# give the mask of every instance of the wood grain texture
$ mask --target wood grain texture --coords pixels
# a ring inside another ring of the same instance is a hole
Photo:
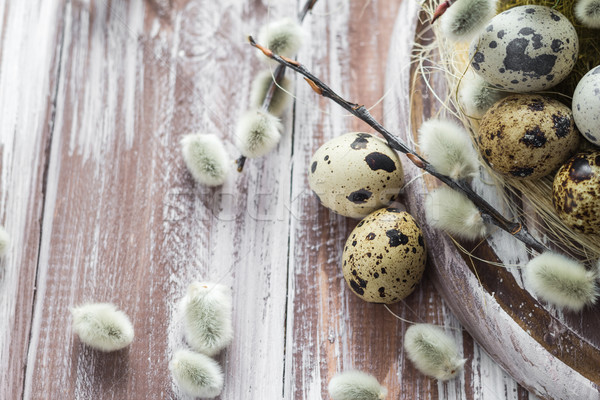
[[[306,173],[311,155],[324,141],[347,131],[368,129],[332,104],[317,97],[298,76],[295,107],[284,116],[286,133],[276,151],[261,159],[248,161],[243,174],[233,173],[224,187],[209,189],[195,184],[182,163],[178,140],[186,133],[214,132],[222,136],[233,159],[238,154],[232,146],[235,121],[248,107],[250,81],[263,66],[245,41],[245,36],[276,17],[295,15],[302,2],[174,0],[45,0],[38,5],[12,0],[0,3],[0,191],[0,220],[14,237],[10,255],[2,261],[0,317],[9,324],[0,330],[1,398],[130,399],[188,398],[172,383],[166,366],[174,351],[184,346],[177,303],[193,279],[219,281],[233,289],[235,341],[218,358],[227,376],[221,399],[327,399],[327,383],[336,372],[355,367],[370,372],[388,386],[391,399],[535,399],[506,374],[462,328],[432,284],[432,266],[416,292],[391,310],[409,320],[443,324],[462,346],[467,362],[463,375],[445,384],[420,375],[404,357],[401,338],[407,326],[378,305],[364,303],[346,288],[340,265],[343,243],[356,222],[337,216],[320,206],[308,187]],[[348,99],[374,106],[387,90],[394,91],[372,110],[396,131],[406,131],[406,94],[398,91],[407,84],[412,36],[416,22],[418,3],[408,0],[368,0],[357,2],[319,0],[313,14],[306,18],[307,38],[299,59]],[[71,331],[69,308],[86,301],[113,301],[132,318],[137,336],[130,348],[107,355],[85,347]]]
[[[36,270],[39,253],[40,230],[44,199],[44,172],[47,159],[47,150],[53,130],[54,104],[62,38],[62,1],[43,0],[24,2],[0,2],[0,225],[5,226],[11,237],[11,244],[7,256],[0,260],[0,351],[0,399],[21,399],[29,340],[31,317],[35,293]]]

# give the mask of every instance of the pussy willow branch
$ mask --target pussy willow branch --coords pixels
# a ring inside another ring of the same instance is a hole
[[[410,148],[400,139],[391,133],[375,120],[366,108],[362,105],[349,102],[341,97],[301,64],[286,57],[279,56],[259,44],[250,36],[249,40],[251,45],[262,51],[266,56],[291,69],[302,75],[316,93],[332,100],[343,108],[369,125],[386,139],[390,147],[406,155],[413,164],[435,177],[453,189],[464,193],[476,206],[485,222],[490,223],[509,233],[534,250],[540,253],[546,250],[546,247],[533,237],[522,224],[510,221],[505,218],[485,200],[474,191],[465,180],[455,180],[436,171],[430,163]]]
[[[268,110],[275,92],[277,88],[281,83],[284,77],[285,73],[285,65],[279,65],[275,70],[273,74],[274,75],[274,79],[269,86],[261,107],[264,111]],[[318,0],[307,0],[302,9],[298,15],[298,19],[301,24],[305,18],[309,11],[311,11]],[[247,158],[242,155],[236,160],[237,168],[238,172],[242,172]]]

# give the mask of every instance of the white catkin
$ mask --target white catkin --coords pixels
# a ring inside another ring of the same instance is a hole
[[[386,398],[387,394],[387,389],[380,384],[375,377],[360,371],[352,370],[336,374],[330,381],[328,387],[328,391],[332,400],[382,400]]]
[[[5,229],[4,227],[0,226],[0,257],[5,256],[8,251],[8,249],[10,245],[10,237],[8,233]]]
[[[598,270],[588,271],[581,263],[560,254],[546,252],[532,259],[525,268],[525,277],[534,293],[543,300],[560,308],[564,308],[574,311],[580,311],[584,306],[595,304],[599,294],[597,280]]]
[[[177,351],[168,365],[174,380],[181,389],[191,396],[205,398],[213,398],[218,396],[222,391],[224,382],[224,378],[222,370],[218,363],[206,355],[183,349]]]
[[[474,149],[468,132],[462,127],[452,121],[437,119],[430,119],[422,124],[419,130],[419,144],[421,149],[425,156],[438,172],[456,179],[463,179],[471,177],[477,173],[479,166],[477,154]]]
[[[291,93],[293,89],[293,85],[292,80],[285,75],[279,85],[281,87],[276,87],[272,97],[268,108],[268,112],[276,116],[281,116],[286,110],[291,103],[292,97]],[[265,98],[270,85],[273,80],[273,70],[264,70],[256,76],[251,86],[250,101],[251,106],[258,109],[261,107]]]
[[[455,42],[468,41],[480,32],[485,26],[496,14],[496,0],[458,0],[450,6],[440,19],[441,26],[441,30],[444,36]]]
[[[231,163],[223,144],[221,140],[214,134],[190,134],[183,137],[181,141],[183,159],[188,169],[196,181],[202,184],[210,186],[216,186],[224,183],[230,169]]]
[[[301,48],[303,41],[304,33],[302,28],[297,21],[290,18],[285,18],[273,21],[269,23],[261,28],[257,37],[258,43],[267,48],[277,55],[288,57],[292,57]],[[262,52],[258,51],[255,53],[264,61],[273,65],[277,65],[277,62],[267,57]]]
[[[127,315],[123,312],[117,309],[116,305],[109,303],[89,303],[73,308],[71,311],[73,318],[73,330],[79,337],[82,342],[93,348],[103,351],[108,352],[122,349],[130,344],[134,337],[134,329],[132,324]]]
[[[486,235],[487,229],[479,211],[471,200],[470,200],[463,194],[447,187],[441,187],[428,193],[425,202],[425,208],[427,220],[432,227],[443,230],[457,237],[472,240],[478,239]]]
[[[233,338],[232,315],[232,299],[230,289],[222,285],[205,282],[194,282],[188,286],[187,294],[180,303],[183,311],[183,322],[185,335],[188,342],[193,349],[209,356],[215,355],[229,344]]]
[[[578,21],[588,28],[600,28],[600,0],[578,0],[574,8],[574,13]]]
[[[480,76],[470,70],[462,79],[460,83],[459,94],[459,99],[467,116],[475,118],[481,118],[490,107],[503,98],[508,94],[493,88]]]
[[[235,133],[235,144],[237,148],[245,157],[252,158],[260,157],[266,154],[276,147],[281,137],[282,125],[279,119],[271,114],[262,110],[255,109],[247,112],[242,116],[238,122]]]
[[[458,353],[458,349],[455,341],[440,328],[431,324],[416,324],[411,326],[406,330],[404,338],[404,347],[407,356],[415,365],[418,370],[427,375],[443,381],[448,380],[456,376],[463,366],[466,360],[461,358]]]

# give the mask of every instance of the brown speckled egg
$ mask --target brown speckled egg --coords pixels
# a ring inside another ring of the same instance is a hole
[[[576,230],[585,233],[600,233],[600,152],[596,151],[580,152],[570,159],[560,168],[555,177],[553,185],[553,201],[557,214],[567,225]]]
[[[576,151],[580,136],[575,127],[571,110],[560,102],[544,96],[516,94],[505,98],[490,108],[483,117],[476,139],[481,156],[494,170],[504,175],[519,178],[535,179],[546,175],[557,168]]]
[[[331,140],[322,145],[315,153],[311,159],[309,172],[309,185],[324,206],[339,214],[354,218],[361,218],[378,209],[387,205],[395,199],[403,185],[404,177],[402,165],[398,156],[383,140],[366,133],[348,133]]]
[[[385,208],[376,211],[364,218],[351,233],[345,245],[343,255],[343,274],[346,281],[353,292],[367,302],[392,304],[403,299],[413,292],[416,286],[421,279],[424,271],[427,254],[422,231],[410,214],[395,208]]]

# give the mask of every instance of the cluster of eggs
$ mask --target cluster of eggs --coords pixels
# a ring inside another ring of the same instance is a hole
[[[475,138],[481,157],[497,172],[505,176],[525,180],[539,179],[556,171],[553,189],[553,200],[558,216],[571,228],[586,233],[600,233],[600,152],[579,152],[581,135],[594,145],[600,145],[600,65],[590,71],[580,80],[573,97],[572,109],[558,101],[536,92],[553,88],[570,74],[578,57],[579,42],[575,29],[569,20],[557,11],[545,6],[526,5],[512,8],[494,16],[471,43],[469,51],[471,67],[490,87],[510,93],[487,110],[481,120]]]
[[[403,168],[398,156],[383,140],[366,133],[348,133],[324,143],[312,156],[309,171],[309,185],[322,204],[336,213],[353,218],[362,218],[347,239],[342,255],[342,271],[347,284],[356,295],[369,302],[390,304],[402,300],[412,292],[423,275],[426,259],[426,250],[423,234],[418,224],[410,214],[397,208],[388,207],[400,192],[404,182]]]

